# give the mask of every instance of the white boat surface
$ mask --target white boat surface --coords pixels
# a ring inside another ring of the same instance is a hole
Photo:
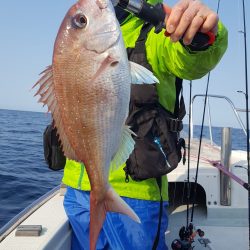
[[[65,249],[70,249],[71,243],[71,229],[69,224],[68,219],[63,207],[64,189],[59,186],[43,196],[37,201],[35,202],[14,218],[2,228],[0,236],[0,250],[30,250],[41,249],[48,250]],[[16,236],[16,232],[19,225],[42,225],[42,230],[40,236]]]
[[[249,250],[249,244],[248,211],[248,191],[236,182],[231,181],[231,205],[220,205],[220,171],[205,160],[206,159],[220,160],[220,147],[212,146],[208,143],[203,143],[201,152],[202,158],[199,165],[198,184],[196,199],[194,206],[194,213],[193,224],[196,229],[200,229],[205,232],[204,238],[196,237],[193,246],[197,249],[232,250],[236,249]],[[187,166],[180,164],[175,171],[172,171],[168,176],[170,191],[172,203],[169,210],[169,227],[166,233],[166,241],[170,249],[170,245],[173,240],[179,237],[179,231],[182,226],[186,226],[187,209],[186,202],[182,200],[184,196],[183,192],[185,184],[187,185]],[[239,177],[247,183],[247,163],[245,159],[247,156],[245,151],[240,151],[234,150],[231,155],[231,164],[230,168],[232,173]],[[194,183],[197,162],[197,158],[192,155],[190,165],[190,181]],[[195,150],[198,142],[191,143],[191,153],[192,151],[192,144]],[[207,238],[209,243],[205,248],[204,244]],[[191,213],[191,208],[192,204],[189,205],[189,216]]]

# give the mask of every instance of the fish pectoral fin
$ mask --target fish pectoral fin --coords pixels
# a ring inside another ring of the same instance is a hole
[[[133,135],[132,134],[136,136],[133,131],[129,129],[129,126],[125,125],[124,126],[118,150],[111,161],[110,170],[113,171],[119,168],[127,160],[134,149],[135,142],[131,135]]]
[[[132,81],[133,84],[150,84],[159,83],[159,80],[155,77],[153,73],[144,67],[136,63],[129,61],[130,65]]]
[[[136,222],[141,223],[140,219],[130,206],[116,193],[112,187],[109,187],[106,194],[105,195],[104,200],[100,201],[96,201],[96,199],[93,192],[91,190],[90,197],[90,250],[94,250],[96,249],[96,245],[98,238],[100,232],[106,217],[106,214],[108,211],[121,213],[127,215]]]

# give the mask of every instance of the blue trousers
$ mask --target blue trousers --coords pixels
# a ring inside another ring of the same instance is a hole
[[[99,236],[96,249],[101,250],[151,250],[156,236],[158,225],[159,212],[160,202],[148,201],[122,197],[131,207],[137,214],[141,220],[141,224],[134,221],[127,216],[122,214],[109,212],[107,213],[105,222]],[[68,187],[64,200],[64,207],[73,230],[72,241],[72,250],[89,250],[89,202],[90,192],[78,190]],[[165,232],[167,229],[168,223],[167,210],[168,202],[163,202],[163,211],[159,242],[157,250],[166,250],[168,249],[165,243]]]

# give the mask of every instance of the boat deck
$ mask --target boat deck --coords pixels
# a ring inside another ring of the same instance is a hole
[[[223,250],[221,249],[233,250],[237,249],[244,250],[249,250],[248,235],[248,225],[242,225],[242,220],[232,218],[232,220],[224,219],[207,219],[206,208],[201,206],[195,206],[194,215],[194,219],[193,223],[196,229],[201,229],[205,234],[203,238],[201,238],[197,235],[194,240],[193,247],[194,245],[196,250]],[[171,244],[174,239],[178,238],[180,228],[183,226],[186,226],[186,221],[187,205],[181,205],[172,210],[170,207],[169,218],[169,227],[166,233],[166,242],[170,250],[171,248]],[[208,239],[210,243],[207,245],[205,245],[203,239]],[[191,215],[191,208],[189,213]]]
[[[220,148],[212,145],[207,141],[203,141],[201,149],[201,159],[200,157],[197,185],[198,183],[194,212],[193,223],[196,229],[201,229],[205,234],[203,238],[207,239],[211,242],[206,246],[200,242],[199,237],[197,235],[193,244],[196,250],[208,249],[219,250],[225,249],[230,250],[240,249],[241,250],[249,250],[248,207],[248,192],[241,185],[230,179],[230,204],[226,205],[221,205],[220,188],[220,171],[209,163],[208,160],[216,161],[220,159]],[[182,226],[186,226],[187,208],[186,192],[187,188],[187,163],[184,165],[180,163],[176,170],[172,171],[168,176],[170,201],[169,214],[169,227],[166,233],[166,241],[170,249],[171,244],[174,239],[179,238],[179,231]],[[230,165],[230,171],[247,183],[246,159],[246,152],[237,150],[233,150],[231,154]],[[198,150],[199,144],[197,140],[191,141],[190,173],[191,191],[190,204],[193,199],[194,183],[196,171]],[[189,219],[191,214],[191,204],[189,207]]]

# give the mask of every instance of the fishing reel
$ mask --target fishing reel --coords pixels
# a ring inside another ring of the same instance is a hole
[[[179,234],[180,239],[176,239],[172,242],[171,247],[174,250],[191,250],[195,247],[192,246],[193,241],[194,243],[194,238],[195,238],[197,234],[201,237],[203,237],[205,232],[200,229],[195,230],[193,225],[191,222],[188,227],[184,227],[184,226],[180,229]]]

